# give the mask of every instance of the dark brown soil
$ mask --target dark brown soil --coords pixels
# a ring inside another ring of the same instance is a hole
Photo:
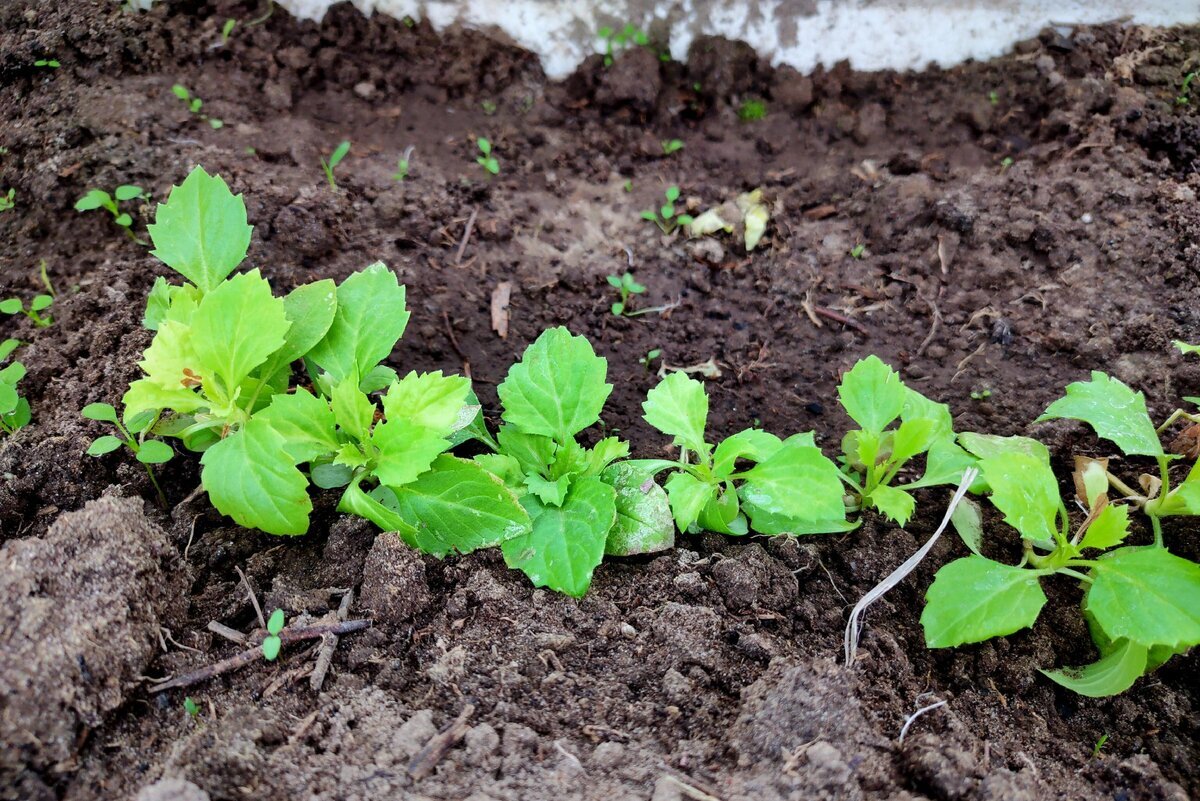
[[[929,491],[907,532],[871,520],[851,536],[801,539],[686,538],[667,555],[605,563],[583,601],[533,590],[493,552],[439,561],[417,556],[321,499],[308,536],[282,540],[232,527],[196,496],[196,460],[179,457],[160,472],[172,509],[158,510],[144,471],[125,455],[83,456],[99,427],[78,418],[84,403],[118,400],[149,337],[138,325],[147,290],[164,268],[103,216],[71,210],[85,189],[136,182],[159,199],[198,162],[245,194],[256,232],[249,259],[281,289],[385,260],[407,283],[413,318],[392,363],[405,369],[469,370],[490,414],[506,367],[544,327],[563,323],[594,341],[616,386],[604,419],[649,457],[668,444],[640,420],[640,400],[657,378],[637,360],[654,348],[674,367],[715,361],[721,375],[709,381],[713,433],[724,436],[756,420],[778,432],[814,429],[831,449],[847,426],[833,394],[840,372],[876,352],[925,394],[952,405],[960,430],[1040,433],[1064,466],[1075,447],[1096,448],[1077,427],[1028,425],[1068,382],[1102,368],[1145,391],[1157,417],[1200,388],[1200,368],[1169,354],[1170,339],[1200,339],[1200,101],[1174,103],[1180,76],[1200,65],[1200,31],[1107,27],[1048,33],[994,62],[914,74],[773,70],[742,45],[703,40],[686,66],[628,53],[607,70],[594,58],[563,84],[548,83],[531,56],[469,32],[445,35],[339,6],[319,26],[276,13],[219,45],[223,20],[259,14],[249,3],[182,1],[130,15],[106,0],[10,0],[0,11],[0,189],[16,188],[17,209],[0,214],[1,294],[33,295],[42,258],[60,293],[48,330],[6,319],[1,333],[21,337],[34,424],[0,443],[0,536],[6,570],[18,552],[58,553],[62,572],[98,593],[76,601],[42,564],[12,597],[57,598],[76,614],[98,616],[97,637],[43,629],[49,677],[63,683],[111,682],[102,689],[38,690],[73,706],[73,723],[47,722],[53,743],[5,742],[0,798],[196,798],[683,799],[1183,799],[1199,792],[1196,656],[1178,658],[1119,698],[1089,701],[1057,688],[1035,670],[1093,658],[1073,586],[1058,586],[1034,630],[958,651],[926,651],[917,620],[933,571],[962,548],[947,537],[919,570],[870,612],[861,663],[849,671],[836,662],[848,605],[915,550],[939,520],[947,492]],[[201,712],[189,720],[179,692],[150,696],[137,677],[178,674],[232,655],[239,648],[205,631],[210,620],[249,632],[255,618],[235,569],[244,569],[266,606],[317,617],[338,605],[337,588],[357,588],[352,617],[374,617],[372,629],[343,637],[322,693],[308,688],[313,653],[295,645],[276,663],[230,674],[189,690]],[[704,208],[762,186],[775,211],[764,245],[749,256],[730,240],[715,248],[666,237],[637,217],[673,183]],[[126,582],[86,577],[55,519],[105,494],[145,497],[147,524],[133,507],[134,530],[167,531],[170,547],[115,562]],[[630,266],[649,290],[639,304],[674,308],[630,320],[611,317],[605,276]],[[466,735],[419,781],[408,762],[470,703]],[[0,689],[9,716],[33,686],[13,672],[14,633],[7,629]],[[513,282],[509,337],[492,332],[490,296],[500,282]],[[332,192],[318,160],[345,137],[354,142]],[[170,93],[183,82],[226,127],[213,131]],[[503,170],[490,180],[474,162],[474,136],[493,141]],[[1168,529],[1175,551],[1197,558],[1195,524]],[[744,124],[735,111],[750,96],[767,99],[767,119]],[[190,585],[188,610],[177,616],[162,591],[174,581]],[[910,713],[940,699],[949,703],[915,722],[902,745],[897,736]],[[408,181],[392,180],[398,157],[414,146]],[[664,158],[659,141],[676,136],[687,146]],[[122,622],[103,608],[142,605]],[[58,71],[32,67],[43,56],[62,61]]]

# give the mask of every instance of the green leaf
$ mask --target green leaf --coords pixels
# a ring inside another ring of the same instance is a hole
[[[440,557],[452,552],[465,553],[498,545],[515,537],[527,535],[533,530],[529,515],[518,501],[516,494],[504,485],[502,481],[471,461],[443,454],[434,461],[432,468],[410,483],[400,487],[388,487],[391,497],[381,502],[393,509],[412,525],[412,530],[400,534],[410,546]]]
[[[596,422],[612,389],[606,381],[607,360],[597,356],[587,338],[572,335],[565,327],[546,330],[526,349],[521,361],[513,365],[497,390],[504,408],[502,419],[528,433],[552,437],[561,443]]]
[[[903,421],[894,433],[890,461],[893,465],[902,465],[915,456],[928,450],[940,433],[934,420],[926,418],[916,418]]]
[[[1071,383],[1066,389],[1066,396],[1054,402],[1036,422],[1059,418],[1074,419],[1088,423],[1099,437],[1112,441],[1127,455],[1163,456],[1163,448],[1147,411],[1144,394],[1134,391],[1122,382],[1098,371],[1093,371],[1091,381]]]
[[[286,318],[284,303],[273,295],[269,284],[255,269],[222,283],[203,297],[192,318],[190,339],[197,361],[198,370],[206,382],[214,375],[220,379],[226,393],[230,394],[261,364],[284,344],[284,337],[290,326]],[[158,334],[161,338],[169,323],[164,321]]]
[[[982,538],[982,516],[979,504],[969,497],[963,497],[953,511],[951,517],[951,522],[959,536],[971,552],[980,556]]]
[[[273,397],[270,405],[255,415],[255,419],[265,422],[283,437],[283,446],[294,465],[305,463],[336,452],[341,444],[337,438],[335,428],[336,418],[328,402],[315,396],[303,388],[297,388],[293,394],[278,394]]]
[[[262,642],[261,647],[262,654],[267,661],[274,661],[279,655],[281,648],[281,639],[277,636],[266,636]]]
[[[338,427],[359,442],[365,442],[368,438],[375,418],[376,406],[374,402],[358,389],[358,381],[351,379],[340,380],[334,387],[330,399],[334,418]]]
[[[836,465],[823,454],[821,450],[800,437],[792,437],[785,441],[778,451],[752,468],[733,477],[745,479],[738,492],[753,523],[756,512],[760,511],[802,522],[845,519],[842,484]]]
[[[252,228],[247,222],[246,208],[241,195],[234,196],[220,176],[211,176],[201,167],[196,167],[180,185],[173,187],[166,203],[157,205],[156,222],[147,227],[155,248],[151,253],[206,293],[216,288],[245,258],[249,245]]]
[[[974,555],[952,561],[940,569],[926,595],[926,606],[921,617],[927,646],[931,648],[946,648],[1007,635],[1033,625],[1047,599],[1034,571],[1002,564],[980,556]]]
[[[956,484],[960,482],[966,469],[975,465],[978,459],[956,444],[952,433],[936,440],[931,444],[926,456],[926,471],[920,479],[902,486],[908,490],[947,484]],[[983,482],[977,478],[971,487],[972,491],[981,491]]]
[[[122,399],[126,421],[147,411],[171,410],[181,414],[187,414],[198,411],[206,406],[204,400],[192,391],[181,386],[175,389],[165,389],[150,379],[140,379],[131,384]]]
[[[648,392],[646,401],[642,405],[645,420],[656,429],[673,438],[674,443],[706,456],[709,448],[705,441],[705,430],[708,411],[708,398],[702,383],[681,372],[673,372]]]
[[[616,437],[606,437],[598,442],[593,448],[584,450],[584,456],[582,474],[588,476],[595,476],[599,475],[614,462],[625,459],[629,456],[629,443]]]
[[[119,213],[114,219],[115,224],[127,228],[131,226],[133,221],[131,215],[127,213]]]
[[[1117,640],[1110,652],[1095,663],[1083,667],[1065,668],[1058,670],[1039,670],[1046,676],[1060,685],[1078,694],[1094,698],[1116,695],[1129,689],[1147,669],[1148,659],[1148,649],[1144,646],[1125,639]]]
[[[749,531],[747,519],[741,512],[740,501],[731,482],[726,482],[724,486],[718,489],[701,511],[697,523],[701,529],[733,536],[745,536]]]
[[[275,609],[272,613],[267,622],[267,631],[272,635],[277,635],[283,630],[285,622],[285,615],[282,609]]]
[[[333,322],[337,306],[336,284],[330,278],[298,287],[283,298],[285,316],[290,325],[284,337],[284,345],[273,353],[261,372],[264,377],[269,377],[304,356],[325,336]]]
[[[405,535],[412,535],[413,527],[396,512],[388,508],[375,498],[363,491],[356,480],[347,486],[340,498],[337,511],[358,516],[373,522],[383,530]]]
[[[116,411],[112,405],[105,403],[93,403],[85,406],[81,411],[81,416],[87,419],[98,421],[116,423],[118,419]]]
[[[23,309],[23,302],[18,298],[10,298],[0,302],[0,313],[11,315],[19,314]]]
[[[337,288],[337,308],[334,320],[324,338],[311,349],[307,357],[338,381],[353,376],[358,381],[389,355],[404,332],[410,314],[405,309],[405,288],[399,284],[397,276],[380,261],[359,272],[352,274]]]
[[[438,456],[448,447],[448,442],[436,433],[405,420],[388,420],[376,426],[371,436],[371,442],[379,451],[374,473],[380,482],[394,489],[407,485],[427,470]]]
[[[83,212],[103,208],[114,203],[108,192],[98,189],[91,189],[82,197],[77,201],[74,207],[76,211]]]
[[[1107,549],[1121,543],[1129,533],[1129,507],[1124,505],[1120,506],[1109,504],[1101,511],[1088,527],[1079,545],[1080,549],[1090,548]]]
[[[1178,340],[1174,340],[1173,344],[1180,352],[1186,355],[1189,354],[1200,354],[1200,345],[1189,344]]]
[[[628,556],[666,550],[674,546],[675,525],[666,492],[654,481],[653,476],[626,463],[618,463],[607,467],[599,477],[615,491],[616,521],[608,533],[605,545],[605,554],[617,556]]]
[[[398,375],[395,369],[384,365],[376,365],[361,380],[359,386],[361,391],[368,394],[380,391],[389,387],[398,380]]]
[[[1092,568],[1092,582],[1085,597],[1084,608],[1109,637],[1115,640],[1125,638],[1145,646],[1164,645],[1176,650],[1200,643],[1200,565],[1172,554],[1162,547],[1125,547],[1100,556]]]
[[[1023,538],[1036,542],[1054,542],[1058,529],[1057,522],[1061,501],[1057,482],[1049,465],[1033,456],[1018,452],[1008,452],[980,460],[979,465],[982,474],[992,490],[991,502],[1004,514],[1005,521],[1019,532]]]
[[[119,201],[129,201],[141,197],[143,189],[135,185],[119,185],[114,191],[115,198]]]
[[[86,451],[86,454],[95,457],[110,453],[118,449],[124,444],[123,441],[115,436],[107,435],[100,437],[93,441]]]
[[[381,400],[387,420],[405,420],[441,435],[449,435],[453,430],[470,390],[470,380],[461,376],[443,376],[441,371],[419,374],[413,371],[392,385]]]
[[[915,500],[912,495],[904,490],[886,485],[879,485],[874,488],[866,500],[871,505],[884,515],[902,527],[907,523],[915,508]]]
[[[923,419],[928,420],[932,423],[931,441],[946,435],[953,435],[953,419],[948,405],[931,400],[919,392],[906,387],[906,399],[901,416],[904,421]]]
[[[680,532],[687,533],[697,521],[704,508],[715,495],[717,487],[712,484],[701,481],[689,473],[681,471],[669,476],[665,483],[665,490],[668,494],[670,509]]]
[[[8,338],[0,342],[0,361],[2,361],[12,354],[21,343],[15,338]]]
[[[561,508],[544,506],[532,495],[521,499],[532,520],[532,531],[528,534],[507,540],[501,546],[508,567],[523,570],[535,586],[545,586],[574,597],[581,597],[588,590],[594,569],[602,562],[608,533],[616,519],[615,490],[597,478],[583,478],[575,481]]]
[[[907,390],[897,373],[873,354],[860,361],[844,375],[838,390],[839,398],[848,415],[866,432],[879,434],[902,413],[907,397]]]
[[[713,474],[723,479],[735,471],[737,459],[745,459],[756,462],[761,462],[768,458],[782,447],[782,440],[777,436],[757,428],[750,428],[737,433],[727,438],[717,445],[713,454]]]
[[[564,475],[552,480],[543,477],[534,472],[524,476],[522,483],[525,489],[537,497],[546,506],[561,506],[570,488],[574,474]]]
[[[958,439],[963,448],[978,458],[983,459],[1007,453],[1022,453],[1049,465],[1049,451],[1043,443],[1031,438],[1019,436],[1001,436],[968,432],[958,434]]]
[[[523,471],[529,473],[544,473],[555,460],[556,445],[549,437],[524,433],[511,424],[499,427],[497,438],[502,453],[515,459]]]
[[[349,152],[351,145],[351,141],[342,141],[334,150],[329,158],[328,165],[331,170],[335,168],[345,157]]]
[[[265,421],[251,419],[241,430],[216,443],[205,452],[202,458],[202,482],[214,506],[242,526],[260,529],[270,534],[288,535],[306,533],[312,505],[307,493],[308,481],[294,465],[284,446],[284,438]]]
[[[174,457],[174,452],[168,444],[159,440],[146,440],[137,448],[136,459],[143,464],[161,464],[169,461]]]
[[[35,312],[39,312],[51,306],[54,300],[52,296],[44,294],[40,294],[33,298],[30,305],[30,309]]]

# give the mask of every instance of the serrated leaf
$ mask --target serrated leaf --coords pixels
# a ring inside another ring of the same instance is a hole
[[[313,395],[305,389],[299,387],[294,393],[274,395],[269,406],[255,415],[255,419],[264,421],[283,437],[285,449],[294,464],[305,463],[336,452],[341,444],[337,438],[335,428],[336,420],[328,402]]]
[[[1114,640],[1124,638],[1146,646],[1164,645],[1176,650],[1200,643],[1200,565],[1172,554],[1162,547],[1127,548],[1112,551],[1099,557],[1092,568],[1092,580],[1084,601],[1084,607],[1108,636]]]
[[[1062,418],[1079,420],[1088,423],[1099,437],[1112,441],[1127,455],[1162,456],[1163,448],[1147,410],[1144,394],[1134,391],[1122,382],[1098,371],[1093,371],[1091,381],[1071,383],[1066,389],[1066,396],[1054,402],[1035,422]]]
[[[915,500],[911,494],[901,489],[886,485],[876,486],[865,500],[884,515],[902,527],[907,523],[915,508]]]
[[[255,269],[222,283],[204,296],[192,317],[190,332],[191,345],[196,357],[197,370],[207,381],[214,376],[220,379],[227,394],[231,394],[247,377],[273,353],[281,348],[290,325],[287,319],[283,302],[273,296],[269,283]],[[169,323],[165,321],[160,328],[160,337]]]
[[[502,419],[528,433],[553,437],[561,443],[599,420],[599,415],[613,387],[606,382],[607,360],[596,355],[587,338],[572,335],[565,327],[546,330],[527,348],[520,361],[511,367],[506,378],[498,387],[499,398],[504,406]]]
[[[202,458],[202,482],[215,508],[235,520],[239,525],[281,535],[298,535],[306,532],[312,505],[307,493],[308,480],[294,465],[284,446],[283,437],[265,422],[251,418],[241,430],[227,437],[206,450]]]
[[[180,414],[187,414],[198,411],[207,405],[202,398],[193,392],[181,386],[175,389],[165,389],[149,379],[140,379],[132,383],[122,398],[125,419],[128,420],[147,411],[171,410]]]
[[[735,470],[737,459],[745,459],[756,462],[761,462],[773,455],[783,444],[781,439],[775,435],[760,429],[750,428],[730,436],[717,445],[713,453],[713,474],[719,478],[725,478]]]
[[[976,465],[977,459],[955,443],[953,433],[932,442],[926,456],[926,471],[919,480],[902,486],[906,489],[915,489],[947,484],[956,484],[960,482],[966,469]],[[972,492],[982,491],[986,484],[978,477],[971,487]]]
[[[839,398],[848,415],[866,432],[879,434],[902,413],[907,397],[907,390],[896,372],[873,354],[857,362],[854,367],[844,375],[838,390]]]
[[[606,437],[598,442],[594,447],[583,451],[583,459],[582,474],[588,476],[595,476],[599,475],[614,462],[627,458],[630,452],[629,443],[616,437]]]
[[[902,465],[915,456],[927,451],[940,433],[937,429],[936,421],[928,418],[914,418],[903,421],[893,434],[892,453],[888,460],[895,465]]]
[[[334,387],[330,397],[333,414],[338,427],[359,442],[363,442],[368,438],[376,413],[376,405],[358,387],[358,381],[351,379],[340,380]]]
[[[712,484],[701,481],[689,473],[681,471],[669,476],[664,485],[668,497],[671,511],[679,531],[686,533],[697,521],[706,504],[714,497],[717,488]]]
[[[124,444],[122,440],[114,436],[108,435],[99,437],[93,441],[87,449],[86,454],[94,457],[110,453],[118,449]]]
[[[150,465],[166,463],[174,457],[174,452],[168,444],[159,440],[147,440],[139,445],[136,455],[137,461]]]
[[[206,293],[216,288],[244,260],[249,246],[252,228],[247,222],[246,208],[241,195],[234,196],[221,176],[211,176],[201,167],[196,167],[181,184],[172,188],[166,203],[157,205],[156,221],[147,227],[155,248],[151,253]]]
[[[376,426],[371,436],[371,442],[379,451],[374,473],[380,482],[393,488],[399,488],[414,480],[428,469],[436,458],[449,446],[444,438],[429,430],[405,420],[390,420]]]
[[[1046,676],[1058,684],[1078,694],[1094,698],[1105,697],[1119,694],[1132,687],[1136,680],[1146,672],[1148,667],[1148,649],[1144,646],[1122,638],[1113,646],[1111,651],[1093,664],[1081,667],[1070,667],[1059,670],[1039,670]]]
[[[413,528],[400,534],[410,546],[440,557],[452,552],[467,553],[478,549],[495,546],[515,537],[530,534],[532,527],[529,515],[518,501],[517,496],[497,478],[473,462],[445,455],[437,457],[430,469],[412,482],[400,487],[389,488],[392,497],[383,503],[397,511]]]
[[[353,376],[358,381],[389,355],[404,332],[409,316],[405,308],[405,288],[399,284],[397,276],[380,261],[346,278],[337,288],[337,307],[334,319],[327,333],[308,353],[308,358],[338,381]]]
[[[293,362],[303,357],[325,336],[333,322],[337,306],[336,293],[338,288],[331,278],[298,287],[283,298],[284,313],[289,325],[284,337],[284,344],[269,357],[260,374],[269,377],[286,368]]]
[[[976,555],[952,561],[940,569],[926,595],[926,606],[921,616],[927,647],[932,648],[954,647],[1010,634],[1033,625],[1047,599],[1034,571],[1007,565]]]
[[[673,372],[648,392],[646,401],[642,405],[645,420],[659,431],[672,437],[675,444],[680,445],[698,453],[707,454],[709,446],[705,443],[705,432],[708,410],[708,398],[702,383],[681,372]]]
[[[1121,543],[1129,533],[1129,508],[1123,504],[1119,506],[1110,504],[1105,506],[1088,527],[1079,545],[1080,549],[1090,548],[1107,549]]]
[[[605,554],[617,556],[625,556],[656,552],[668,549],[674,546],[675,525],[666,492],[647,474],[626,463],[618,463],[607,467],[599,477],[615,491],[616,519],[606,538]]]
[[[510,425],[505,425],[498,430],[497,439],[501,452],[515,459],[526,473],[544,473],[554,461],[557,447],[550,437],[525,433]]]
[[[607,535],[616,520],[615,490],[597,478],[583,478],[575,481],[561,507],[544,506],[532,495],[521,499],[532,520],[531,533],[505,541],[501,546],[508,567],[523,570],[535,586],[545,586],[574,597],[581,597],[588,590],[594,569],[602,562]]]
[[[1057,482],[1048,464],[1033,456],[1019,452],[1007,452],[979,460],[979,467],[992,492],[991,501],[1004,515],[1005,521],[1019,532],[1025,539],[1036,542],[1054,542],[1058,529],[1057,522],[1061,501]]]
[[[392,385],[381,400],[387,420],[405,420],[438,434],[449,435],[452,431],[470,390],[470,380],[460,376],[443,376],[441,371],[420,374],[413,371]]]
[[[564,475],[554,479],[547,479],[535,473],[524,475],[522,483],[525,489],[537,497],[542,504],[549,506],[561,506],[565,499],[572,482],[573,475]]]
[[[801,523],[845,519],[842,484],[836,465],[817,448],[803,439],[794,437],[786,440],[780,448],[767,459],[748,470],[733,476],[744,480],[738,492],[753,523],[757,511],[791,519]]]

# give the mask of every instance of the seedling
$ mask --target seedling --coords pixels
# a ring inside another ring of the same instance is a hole
[[[233,31],[237,24],[237,20],[233,18],[227,19],[222,28],[221,35],[221,41],[222,45],[227,44],[231,36]]]
[[[484,114],[488,116],[491,116],[495,114],[498,108],[496,102],[489,100],[485,100],[481,102],[481,108]]]
[[[31,419],[31,412],[28,400],[20,395],[17,389],[17,384],[26,375],[26,369],[21,362],[13,360],[6,366],[0,369],[0,433],[11,434],[28,424]],[[0,342],[0,364],[7,360],[20,344],[18,340],[11,338]]]
[[[193,96],[187,88],[179,83],[172,86],[172,91],[180,100],[184,102],[190,112],[208,123],[213,130],[222,128],[224,124],[222,120],[217,118],[211,117],[201,112],[203,101],[198,97]]]
[[[995,90],[990,90],[987,95],[989,103],[994,106],[999,104],[999,93]]]
[[[61,66],[59,61],[52,59],[39,59],[34,62],[34,66],[40,68],[53,69],[57,69]]]
[[[0,212],[11,210],[15,207],[15,188],[9,188],[6,193],[0,195]]]
[[[623,190],[627,193],[631,193],[633,190],[633,183],[631,179],[627,179],[622,183]]]
[[[990,399],[993,391],[989,388],[985,388],[980,390],[972,390],[970,393],[970,399],[978,401],[982,401]]]
[[[334,174],[334,170],[341,162],[349,152],[351,145],[350,141],[344,140],[333,150],[328,159],[321,158],[320,163],[328,184],[335,193],[338,189]]]
[[[850,256],[857,260],[861,260],[864,256],[866,252],[866,246],[862,243],[857,243],[850,251]]]
[[[679,139],[670,139],[668,140],[662,140],[660,144],[663,152],[664,156],[668,156],[684,148],[684,143]]]
[[[86,451],[87,455],[98,457],[111,453],[123,446],[127,447],[145,468],[163,506],[166,506],[166,500],[151,466],[168,462],[174,455],[173,449],[163,441],[146,438],[159,417],[154,410],[142,411],[122,424],[113,405],[105,403],[92,403],[81,409],[81,416],[87,419],[111,424],[117,430],[117,435],[105,435],[93,440]]]
[[[41,314],[53,304],[54,299],[51,295],[39,294],[34,297],[27,308],[19,298],[13,297],[0,301],[0,313],[7,315],[25,314],[38,328],[47,328],[53,323],[53,317],[49,314]]]
[[[285,616],[282,609],[276,609],[271,615],[267,622],[267,635],[262,642],[261,647],[262,654],[267,661],[274,661],[280,653],[282,642],[279,636],[285,625]]]
[[[397,170],[392,177],[398,182],[404,182],[407,178],[409,174],[409,161],[404,158],[398,159]]]
[[[492,145],[488,139],[481,137],[477,139],[477,146],[481,154],[476,160],[490,175],[498,175],[500,168],[499,162],[492,154]]]
[[[618,31],[610,26],[601,27],[597,32],[597,36],[604,43],[604,66],[611,66],[614,60],[614,56],[617,51],[626,47],[631,43],[638,46],[646,46],[650,42],[646,33],[631,24],[627,24]]]
[[[640,313],[629,310],[629,302],[632,296],[646,293],[646,287],[635,280],[630,272],[626,272],[622,275],[608,275],[605,280],[618,291],[620,299],[612,304],[611,311],[614,316],[635,316]]]
[[[1100,736],[1095,745],[1092,751],[1091,756],[1092,759],[1096,759],[1100,755],[1101,749],[1105,746],[1109,739],[1109,735],[1106,733]]]
[[[706,437],[708,398],[702,383],[681,372],[671,373],[652,389],[643,405],[645,421],[673,439],[673,444],[680,449],[676,460],[635,460],[628,465],[636,473],[649,476],[665,471],[672,471],[664,484],[674,521],[681,532],[704,530],[733,535],[746,535],[751,529],[762,534],[850,531],[858,524],[848,522],[838,467],[817,448],[813,433],[797,434],[785,440],[758,428],[746,429],[714,446]]]
[[[675,231],[677,227],[687,225],[693,221],[693,217],[688,214],[677,214],[675,204],[681,195],[678,186],[670,186],[665,191],[666,202],[657,210],[648,210],[641,212],[642,219],[655,223],[664,234],[670,234]]]
[[[1175,101],[1177,105],[1186,105],[1190,103],[1190,89],[1192,83],[1200,73],[1195,71],[1186,74],[1181,84],[1179,93]]]
[[[662,351],[661,349],[652,349],[644,356],[638,359],[639,364],[642,364],[648,371],[651,369],[653,362],[661,357]]]
[[[1013,166],[1014,160],[1011,156],[1007,156],[1002,159],[1000,163],[1002,172]]]
[[[183,702],[183,706],[186,714],[193,720],[198,719],[199,713],[199,708],[195,701],[189,696],[184,698]]]
[[[764,119],[767,113],[766,103],[759,99],[750,99],[742,102],[738,109],[738,118],[744,122],[758,121]]]
[[[112,215],[114,223],[123,228],[127,236],[139,244],[146,244],[133,234],[132,229],[133,218],[129,213],[121,210],[118,204],[146,197],[141,188],[134,185],[122,185],[117,187],[111,195],[106,191],[99,189],[91,189],[77,201],[74,207],[76,211],[83,212],[102,208],[106,210]]]

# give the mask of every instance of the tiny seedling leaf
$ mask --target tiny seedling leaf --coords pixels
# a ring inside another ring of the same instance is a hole
[[[116,423],[118,419],[116,411],[112,405],[105,403],[94,403],[86,405],[81,411],[81,414],[84,418],[97,421]]]
[[[871,355],[860,361],[844,375],[838,390],[839,398],[848,415],[865,431],[876,434],[880,433],[902,413],[907,397],[906,389],[897,373],[876,356]]]
[[[277,636],[283,630],[285,621],[285,615],[282,609],[275,609],[272,613],[267,622],[267,629],[269,634]]]
[[[110,453],[121,447],[125,443],[116,436],[106,435],[99,437],[93,441],[86,451],[87,455],[94,456],[98,456]]]
[[[167,462],[174,456],[174,452],[169,445],[159,440],[147,440],[140,445],[137,451],[136,457],[138,461],[144,464],[161,464]]]
[[[705,455],[709,448],[705,441],[705,432],[708,410],[708,398],[703,384],[681,372],[673,372],[648,392],[646,401],[642,405],[645,420],[656,429],[674,438],[674,443]]]

